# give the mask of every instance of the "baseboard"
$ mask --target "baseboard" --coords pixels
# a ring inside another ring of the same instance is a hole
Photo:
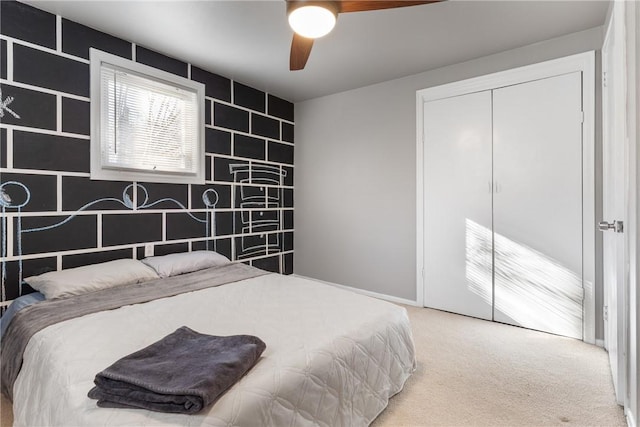
[[[637,427],[637,424],[633,413],[625,408],[625,413],[628,426],[629,427]]]
[[[296,277],[310,280],[336,287],[379,299],[385,300],[391,302],[407,305],[418,307],[422,306],[415,301],[370,291],[339,284],[334,283],[301,275],[293,274],[292,276]]]
[[[604,348],[604,340],[602,339],[596,339],[595,344],[595,345],[599,347]]]

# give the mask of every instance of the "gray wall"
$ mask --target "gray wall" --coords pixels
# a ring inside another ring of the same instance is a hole
[[[629,207],[629,257],[630,261],[629,296],[629,370],[628,375],[630,392],[629,397],[628,416],[633,419],[636,426],[640,420],[640,394],[638,388],[640,373],[640,354],[639,350],[640,342],[640,200],[640,58],[640,3],[628,2],[627,7],[627,45],[629,60],[627,65],[629,73],[628,77],[629,105],[630,110],[628,119],[630,147],[630,159],[629,178],[631,191],[636,195],[630,194]]]
[[[601,49],[603,28],[592,29],[493,55],[395,80],[302,102],[295,104],[296,125],[295,248],[294,273],[409,300],[416,300],[416,147],[415,92],[420,89],[587,51]],[[595,335],[602,337],[601,328]]]
[[[632,109],[635,125],[635,136],[631,143],[635,148],[636,157],[635,166],[630,173],[635,173],[635,204],[631,213],[635,215],[635,235],[631,237],[631,250],[629,254],[631,261],[631,268],[635,268],[635,273],[631,273],[630,286],[633,290],[631,295],[635,297],[631,303],[636,305],[632,309],[634,325],[631,329],[634,337],[630,346],[631,369],[628,376],[632,379],[631,406],[630,411],[637,426],[638,420],[638,411],[640,407],[640,395],[638,391],[638,367],[640,363],[640,354],[638,350],[638,331],[640,331],[640,294],[639,290],[640,284],[640,118],[637,118],[640,114],[640,51],[640,5],[635,3],[633,7],[635,11],[634,31],[636,36],[634,53],[635,57],[635,72],[631,75],[635,84],[635,113]]]

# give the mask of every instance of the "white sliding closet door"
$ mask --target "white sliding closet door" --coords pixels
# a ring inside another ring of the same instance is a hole
[[[571,337],[582,339],[583,294],[582,277],[582,178],[581,72],[567,74],[493,90],[494,158],[494,275],[495,297],[494,320]]]
[[[491,91],[470,94],[424,103],[424,137],[426,141],[424,155],[424,184],[425,188],[424,225],[425,251],[424,255],[425,305],[434,308],[492,320],[492,260],[491,213]]]

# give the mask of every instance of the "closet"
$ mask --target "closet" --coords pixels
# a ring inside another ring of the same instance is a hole
[[[584,187],[590,184],[593,165],[584,165],[594,157],[585,143],[584,99],[585,72],[581,70],[553,72],[554,67],[548,67],[546,72],[513,74],[502,81],[498,75],[464,84],[419,91],[423,151],[422,224],[424,306],[580,339],[584,338],[585,313],[585,287],[592,299],[593,277],[585,278],[585,257],[587,264],[587,277],[592,275],[592,246],[591,234],[593,203]]]

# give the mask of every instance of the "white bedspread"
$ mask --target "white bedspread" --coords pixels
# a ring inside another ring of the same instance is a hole
[[[17,426],[91,426],[98,425],[121,426],[171,425],[198,426],[366,426],[386,407],[389,397],[400,391],[415,366],[414,348],[406,309],[399,306],[305,279],[270,274],[231,284],[89,315],[50,326],[34,335],[26,348],[23,367],[14,386],[14,419]],[[260,361],[248,374],[214,404],[196,415],[161,414],[144,410],[97,408],[96,401],[88,398],[95,374],[122,357],[155,342],[183,325],[203,333],[218,335],[249,334],[259,336],[267,345]]]

